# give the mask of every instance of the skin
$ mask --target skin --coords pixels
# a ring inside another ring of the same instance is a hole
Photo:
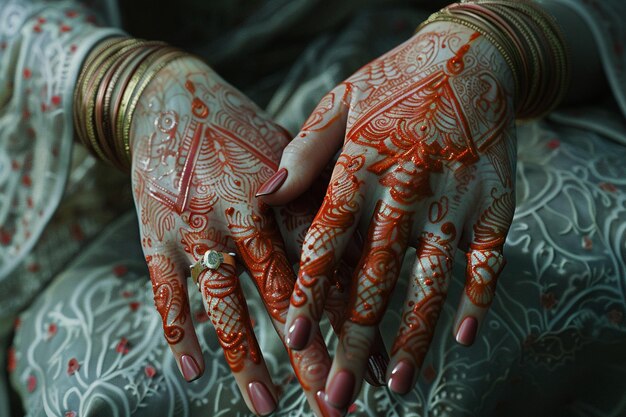
[[[409,388],[413,386],[429,346],[449,285],[455,252],[458,247],[467,253],[466,287],[457,312],[453,330],[456,335],[466,317],[474,318],[479,326],[492,301],[498,276],[505,264],[502,248],[514,211],[514,180],[516,149],[514,125],[514,85],[511,72],[497,50],[477,33],[463,26],[450,23],[435,23],[428,26],[411,39],[362,68],[323,98],[300,132],[285,150],[280,166],[289,169],[290,176],[275,194],[262,198],[271,204],[287,201],[297,187],[316,175],[320,168],[339,148],[343,148],[335,168],[323,203],[304,241],[299,273],[286,324],[287,330],[297,317],[307,317],[315,330],[326,301],[323,287],[357,228],[367,230],[362,256],[353,276],[347,315],[341,330],[337,351],[326,382],[326,403],[343,413],[360,391],[364,365],[374,338],[374,330],[386,309],[408,246],[417,249],[409,285],[397,336],[392,346],[387,378],[391,378],[396,365],[402,361],[410,365]],[[339,373],[354,376],[347,400],[338,401],[335,379]]]
[[[131,127],[132,181],[141,231],[142,243],[153,286],[156,307],[162,318],[164,334],[182,370],[181,357],[185,355],[192,357],[202,374],[204,368],[203,357],[192,323],[187,295],[188,268],[209,249],[225,252],[234,252],[240,265],[246,268],[254,280],[278,334],[283,339],[286,314],[295,279],[278,226],[289,231],[287,241],[291,252],[298,252],[306,229],[311,220],[313,204],[301,201],[274,212],[254,197],[256,191],[276,170],[282,148],[287,144],[288,136],[284,130],[270,121],[257,107],[196,58],[183,58],[168,64],[148,86],[139,100]],[[203,296],[204,304],[245,401],[251,411],[257,412],[247,390],[249,382],[261,382],[277,402],[278,391],[272,382],[255,337],[236,269],[225,264],[216,270],[207,270],[199,277],[199,289]],[[310,398],[322,385],[331,362],[319,333],[314,336],[311,349],[290,355],[299,379]]]
[[[277,168],[281,152],[288,140],[288,134],[272,122],[253,104],[195,58],[186,58],[173,62],[161,71],[140,97],[131,127],[132,181],[140,222],[142,243],[152,282],[156,309],[162,318],[164,335],[181,367],[181,357],[186,356],[198,368],[197,377],[204,371],[204,363],[192,322],[187,294],[189,267],[209,249],[236,253],[241,266],[247,267],[258,288],[273,323],[282,339],[286,313],[295,280],[286,252],[299,253],[305,231],[312,220],[314,203],[306,200],[286,206],[275,214],[255,196],[256,190]],[[276,402],[277,390],[273,385],[255,338],[235,268],[225,264],[217,270],[204,273],[198,280],[205,306],[248,407],[256,411],[247,390],[249,382],[262,383]],[[323,385],[330,361],[319,334],[313,344],[318,347],[312,352],[294,353],[290,355],[300,381],[315,407],[314,394]],[[54,34],[71,32],[78,33],[79,26],[58,25],[41,17],[37,25],[29,29],[39,33],[43,24],[54,26]],[[52,110],[60,116],[60,96],[54,96],[41,105],[41,111]],[[345,307],[346,292],[334,291],[337,296],[336,306]],[[285,244],[278,232],[280,226],[289,231]],[[68,9],[63,18],[77,19],[77,13]],[[33,71],[26,68],[23,75],[25,79],[33,78]],[[336,310],[330,317],[342,317],[342,310]]]

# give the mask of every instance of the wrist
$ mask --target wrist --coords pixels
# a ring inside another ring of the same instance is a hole
[[[87,57],[74,91],[74,103],[73,107],[74,123],[78,138],[93,154],[123,170],[130,169],[130,127],[137,102],[146,86],[167,63],[186,54],[161,42],[152,42],[128,38],[117,37],[105,40],[98,44]]]
[[[508,65],[515,80],[516,92],[515,96],[517,117],[522,118],[537,117],[551,111],[563,98],[569,85],[569,55],[561,32],[554,19],[540,7],[529,1],[511,0],[476,0],[452,4],[429,17],[418,29],[419,30],[436,22],[450,22],[465,26],[471,29],[494,45]]]

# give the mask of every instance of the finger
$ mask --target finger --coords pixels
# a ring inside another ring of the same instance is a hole
[[[385,312],[390,295],[397,280],[411,226],[411,213],[395,207],[380,200],[376,206],[375,213],[368,232],[363,256],[356,274],[356,285],[351,291],[348,319],[343,325],[336,353],[326,387],[326,404],[344,412],[356,397],[360,389],[363,376],[375,338],[377,326]]]
[[[192,381],[200,377],[204,370],[203,354],[200,348],[191,317],[188,299],[186,275],[182,271],[188,269],[175,264],[169,256],[161,254],[154,254],[146,257],[154,295],[155,306],[162,319],[163,331],[181,373],[186,381]]]
[[[285,344],[285,319],[289,305],[289,299],[294,287],[295,277],[292,269],[287,259],[277,226],[272,217],[252,215],[246,216],[227,209],[226,213],[232,235],[241,258],[255,283],[275,328],[281,339]],[[310,404],[314,411],[319,411],[315,399],[315,393],[322,388],[330,365],[330,358],[319,330],[313,334],[313,341],[307,349],[301,352],[289,352],[292,366]]]
[[[313,330],[318,328],[325,304],[326,294],[330,286],[334,267],[340,258],[356,227],[361,211],[361,207],[364,197],[361,190],[364,182],[358,178],[365,159],[361,156],[354,157],[342,154],[338,160],[324,201],[305,238],[297,280],[292,297],[286,324],[288,346],[293,349],[300,350],[308,346]]]
[[[493,300],[497,280],[505,264],[502,248],[513,217],[515,204],[513,191],[504,191],[499,194],[497,190],[493,189],[488,203],[477,218],[472,229],[472,236],[469,250],[467,254],[467,264],[465,290],[461,298],[454,322],[453,332],[457,341],[461,344],[468,346],[474,343],[476,335]]]
[[[325,308],[326,313],[330,320],[330,323],[338,336],[344,321],[349,292],[351,278],[353,269],[358,262],[362,251],[362,239],[352,238],[349,243],[344,254],[344,260],[340,261],[335,271],[333,283],[330,287]],[[277,211],[278,223],[287,248],[296,249],[299,256],[308,229],[313,220],[312,208],[311,204],[322,199],[311,199],[308,192],[298,199]],[[380,332],[377,328],[376,340],[368,361],[368,368],[364,379],[372,386],[385,386],[386,369],[389,358]],[[300,204],[304,202],[309,204]]]
[[[339,336],[347,315],[349,296],[350,281],[352,276],[353,268],[349,267],[342,259],[334,273],[333,283],[328,292],[325,306],[325,310],[331,325],[337,335]],[[371,386],[384,386],[386,382],[385,376],[389,359],[380,330],[376,325],[374,340],[367,362],[367,368],[364,378]],[[363,252],[359,246],[359,253]]]
[[[391,351],[391,357],[388,370],[387,379],[390,390],[400,394],[404,394],[410,391],[414,385],[418,371],[422,365],[434,333],[439,315],[447,294],[452,272],[454,249],[456,245],[456,227],[451,223],[444,223],[438,231],[423,233],[416,249],[416,260],[414,264],[398,333]]]
[[[284,149],[281,160],[280,168],[275,175],[259,188],[257,196],[267,203],[273,205],[283,205],[300,195],[309,188],[341,146],[344,138],[347,118],[347,88],[345,84],[341,84],[325,96],[320,102],[295,138]]]
[[[247,307],[234,266],[227,264],[221,264],[218,269],[212,270],[208,269],[199,278],[199,286],[207,313],[216,331],[219,343],[222,347],[226,361],[230,367],[244,399],[249,409],[259,415],[267,415],[275,410],[277,402],[277,393],[270,376],[254,333]]]
[[[505,260],[501,250],[478,249],[467,252],[467,264],[465,290],[462,296],[457,312],[453,328],[453,332],[458,343],[468,346],[473,344],[477,333],[494,298],[497,280],[505,264]]]

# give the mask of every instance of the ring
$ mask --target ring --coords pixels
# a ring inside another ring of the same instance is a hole
[[[214,250],[208,250],[203,256],[202,258],[190,266],[191,272],[191,277],[194,283],[198,286],[198,280],[201,273],[208,269],[214,270],[218,269],[221,265],[223,263],[230,265],[234,267],[236,266],[235,254],[216,251]]]

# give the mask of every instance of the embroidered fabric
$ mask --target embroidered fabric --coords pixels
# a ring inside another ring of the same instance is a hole
[[[51,3],[40,1],[1,1],[0,6],[0,269],[0,286],[5,287],[18,285],[19,275],[12,273],[31,251],[57,208],[64,190],[71,162],[73,133],[71,107],[74,84],[84,58],[93,45],[103,38],[123,32],[117,29],[96,27],[104,22],[99,7],[87,8],[71,0]],[[0,317],[20,303],[7,301],[0,304]],[[30,288],[37,288],[42,284],[35,284]],[[21,295],[9,290],[16,297]]]
[[[469,349],[459,346],[450,335],[453,315],[462,286],[464,258],[460,255],[450,293],[417,387],[406,396],[395,396],[386,389],[367,386],[350,410],[354,416],[554,416],[608,416],[626,413],[623,392],[625,359],[621,347],[626,339],[625,303],[626,252],[626,152],[623,125],[626,111],[595,106],[594,113],[554,114],[549,121],[526,124],[518,128],[517,210],[505,250],[509,263],[502,275],[493,306],[475,345]],[[89,416],[94,415],[249,416],[195,291],[191,292],[192,310],[207,366],[205,376],[190,385],[183,381],[161,332],[160,319],[154,308],[133,214],[128,214],[105,232],[58,275],[20,317],[8,362],[13,387],[19,392],[28,416]],[[269,107],[278,122],[296,130],[323,94],[367,61],[400,42],[420,17],[402,9],[357,14],[343,30],[316,38],[276,89]],[[283,388],[277,417],[311,416],[280,344],[246,276],[241,277],[260,344],[276,384]],[[560,0],[581,12],[595,28],[596,37],[601,51],[616,101],[626,94],[626,58],[619,47],[626,39],[621,27],[619,1],[591,2],[579,0]],[[392,308],[382,323],[384,340],[391,340],[401,316]],[[389,306],[401,306],[402,293]],[[20,204],[29,206],[24,194]]]

